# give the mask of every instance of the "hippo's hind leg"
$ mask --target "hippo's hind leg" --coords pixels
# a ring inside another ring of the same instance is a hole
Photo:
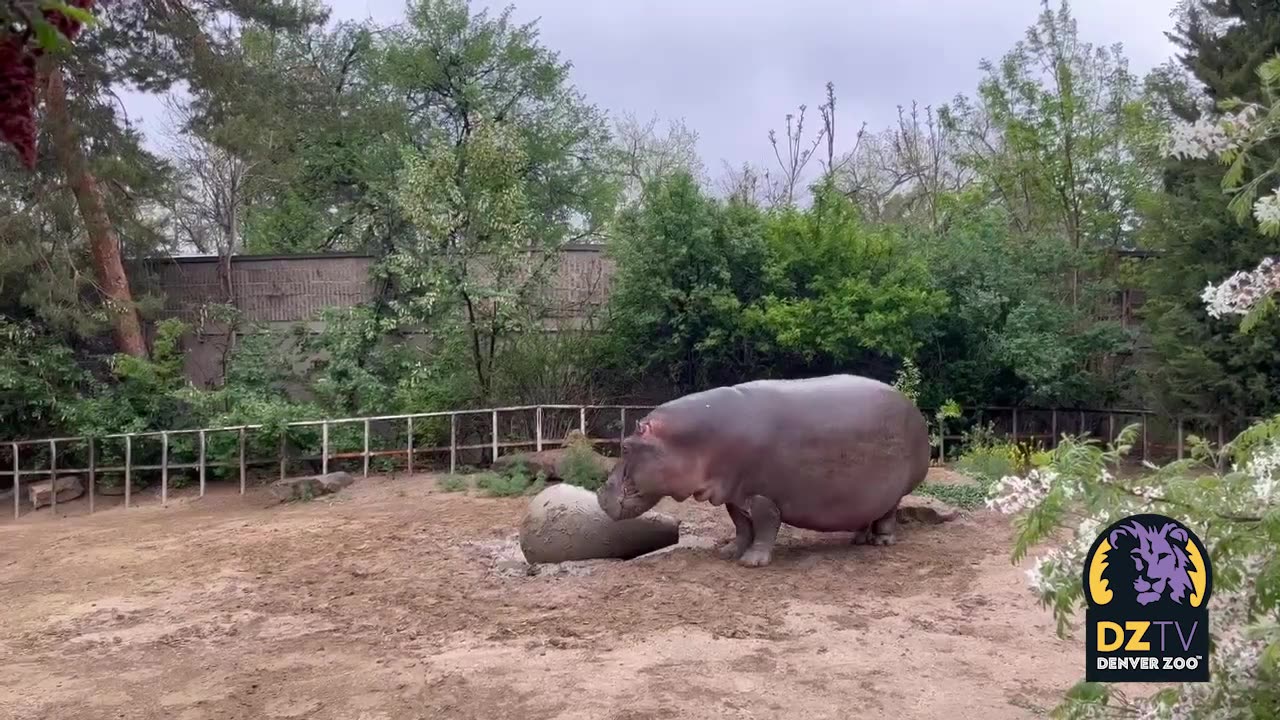
[[[754,540],[754,533],[751,519],[747,512],[741,507],[732,503],[726,503],[726,509],[735,527],[735,537],[729,540],[720,547],[717,552],[722,559],[735,560],[741,557]]]
[[[770,564],[773,549],[781,522],[781,514],[777,505],[768,498],[757,495],[750,498],[750,519],[753,532],[753,538],[749,546],[739,559],[740,564],[750,567],[760,567]]]
[[[871,525],[855,533],[852,540],[852,544],[859,545],[865,545],[888,546],[897,543],[895,534],[897,523],[897,504],[888,513],[874,521]]]

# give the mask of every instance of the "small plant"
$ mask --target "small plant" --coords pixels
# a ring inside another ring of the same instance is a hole
[[[474,485],[489,497],[514,497],[522,495],[526,492],[530,484],[526,478],[489,472],[485,472],[476,476]]]
[[[449,475],[438,481],[437,486],[440,491],[448,493],[459,492],[464,492],[469,489],[469,484],[465,476],[459,475]]]
[[[605,482],[607,473],[597,462],[595,454],[589,444],[583,443],[574,443],[568,448],[565,455],[562,473],[565,482],[592,491],[599,489]]]

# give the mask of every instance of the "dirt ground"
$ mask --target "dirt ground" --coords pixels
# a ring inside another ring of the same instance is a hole
[[[528,575],[515,561],[514,532],[528,498],[498,499],[438,492],[429,476],[364,479],[334,497],[274,506],[263,490],[216,489],[201,500],[182,490],[165,509],[147,498],[135,509],[111,508],[85,516],[84,500],[61,504],[55,519],[47,509],[0,522],[0,719],[171,720],[290,718],[393,720],[416,718],[635,720],[730,718],[1017,718],[1041,716],[1083,672],[1083,645],[1054,639],[1051,616],[1026,593],[1023,569],[1010,565],[1008,521],[982,510],[945,524],[904,526],[892,547],[852,546],[844,534],[821,535],[784,528],[772,566],[751,570],[717,559],[707,545],[728,537],[733,527],[724,511],[692,502],[658,506],[682,518],[682,542],[675,550],[625,563],[592,563]]]

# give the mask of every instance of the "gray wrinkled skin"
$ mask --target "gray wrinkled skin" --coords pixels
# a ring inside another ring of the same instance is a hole
[[[924,480],[929,467],[930,449],[926,420],[911,401],[891,386],[868,378],[843,374],[798,380],[762,380],[690,394],[656,408],[640,422],[637,432],[624,441],[621,458],[596,496],[600,507],[614,520],[638,517],[667,496],[681,502],[689,498],[725,507],[735,527],[735,537],[722,547],[719,555],[753,568],[769,564],[780,523],[811,530],[855,532],[854,544],[893,544],[898,503]]]

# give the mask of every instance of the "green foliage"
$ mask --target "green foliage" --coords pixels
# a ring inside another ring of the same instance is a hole
[[[1274,315],[1249,317],[1249,334],[1237,333],[1233,321],[1209,317],[1199,296],[1207,284],[1220,282],[1239,269],[1253,268],[1263,258],[1280,252],[1280,243],[1251,222],[1239,222],[1223,201],[1224,186],[1235,187],[1219,158],[1170,157],[1164,161],[1165,192],[1143,204],[1143,231],[1148,245],[1163,250],[1163,256],[1151,263],[1144,282],[1148,297],[1143,318],[1150,331],[1153,351],[1143,373],[1144,383],[1166,411],[1212,413],[1237,418],[1261,415],[1280,408],[1280,390],[1274,379],[1280,372],[1280,319]],[[1192,76],[1188,83],[1171,70],[1154,77],[1153,92],[1176,121],[1190,122],[1210,116],[1219,100],[1265,103],[1265,89],[1258,72],[1280,49],[1275,9],[1265,4],[1196,1],[1185,5],[1171,39],[1183,50],[1176,62]],[[1237,152],[1227,160],[1234,163],[1251,154],[1248,166],[1265,169],[1280,158],[1280,141],[1264,136],[1245,153]]]
[[[70,348],[56,339],[43,334],[31,323],[16,323],[0,317],[0,430],[6,438],[16,439],[47,436],[64,427],[74,417],[76,396],[89,384],[89,375],[82,368]]]
[[[566,449],[562,472],[564,482],[593,491],[598,490],[605,482],[608,474],[597,464],[594,452],[589,442],[579,442],[572,444]]]
[[[1033,547],[1057,537],[1062,530],[1074,530],[1065,542],[1038,559],[1030,581],[1041,604],[1051,609],[1063,636],[1083,601],[1080,574],[1086,552],[1101,529],[1126,515],[1155,511],[1189,525],[1206,544],[1214,571],[1214,641],[1209,685],[1185,684],[1145,698],[1130,699],[1113,687],[1077,686],[1057,709],[1058,717],[1073,717],[1104,694],[1109,699],[1107,716],[1122,716],[1155,704],[1178,705],[1191,717],[1209,717],[1216,708],[1267,707],[1276,700],[1263,664],[1280,642],[1280,592],[1280,564],[1275,561],[1280,532],[1276,532],[1275,474],[1280,465],[1280,446],[1270,440],[1259,446],[1262,437],[1274,437],[1280,417],[1239,437],[1251,441],[1215,453],[1199,443],[1189,458],[1157,468],[1144,476],[1123,476],[1119,464],[1130,452],[1139,426],[1125,427],[1114,446],[1104,448],[1093,442],[1067,437],[1052,454],[1051,462],[1028,478],[1032,481],[997,485],[991,495],[996,506],[1015,515],[1016,537],[1012,560],[1019,563]],[[1233,454],[1242,461],[1225,471],[1221,456]],[[1241,652],[1246,646],[1260,653]]]
[[[765,272],[769,287],[761,302],[748,312],[748,321],[758,326],[774,346],[810,364],[847,365],[869,356],[911,357],[948,303],[946,295],[932,287],[932,280],[921,257],[910,252],[895,231],[864,225],[854,204],[829,184],[815,189],[812,207],[805,211],[787,208],[770,217],[766,232],[772,260]]]
[[[516,472],[510,471],[502,473],[487,472],[476,474],[472,484],[486,496],[491,497],[516,497],[532,493],[535,480],[526,472]]]
[[[726,381],[752,366],[753,348],[745,330],[742,309],[758,297],[765,249],[761,236],[762,220],[757,211],[739,204],[723,205],[705,196],[687,172],[657,179],[647,187],[643,202],[622,211],[609,250],[619,267],[611,283],[605,341],[601,361],[619,376],[619,384],[635,382],[646,376],[657,375],[684,391]]]
[[[925,482],[916,488],[914,494],[933,498],[954,507],[969,511],[979,509],[984,505],[988,492],[986,487],[972,484],[954,484],[932,483]]]
[[[464,492],[469,489],[470,485],[466,477],[459,475],[447,475],[438,481],[437,486],[440,491],[448,493]]]

